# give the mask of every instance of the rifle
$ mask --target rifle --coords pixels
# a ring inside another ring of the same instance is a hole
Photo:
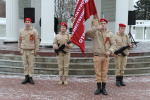
[[[58,50],[54,49],[56,50],[54,50],[57,55],[58,55],[59,50],[60,51],[64,53],[65,55],[67,52],[63,50],[65,48],[65,44],[64,44],[60,46]],[[67,44],[70,44],[71,42],[72,41],[68,41]],[[60,45],[59,43],[58,46]]]
[[[126,55],[123,51],[130,47],[128,44],[127,46],[125,46],[115,51],[114,54],[117,55],[120,53],[124,56],[126,56]]]

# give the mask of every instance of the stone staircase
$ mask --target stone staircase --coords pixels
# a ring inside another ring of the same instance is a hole
[[[70,63],[69,74],[70,76],[81,77],[94,77],[95,73],[94,68],[93,58],[89,57],[72,57]],[[125,76],[135,76],[146,75],[150,75],[150,56],[135,56],[131,57],[128,57],[128,61],[127,66],[125,72]],[[23,75],[23,67],[22,58],[20,55],[6,54],[0,54],[0,73],[3,74],[14,74]],[[58,74],[58,67],[56,57],[42,57],[38,56],[35,58],[34,71],[35,75],[44,75],[57,76]],[[110,76],[114,76],[115,72],[115,69],[114,58],[111,57],[110,60],[110,62],[108,74]]]

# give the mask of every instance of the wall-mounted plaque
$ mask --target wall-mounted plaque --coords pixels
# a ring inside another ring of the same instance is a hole
[[[101,6],[102,6],[101,11],[103,12],[101,13],[102,15],[101,16],[103,17],[104,16],[104,18],[106,18],[108,21],[115,21],[115,17],[116,17],[116,0],[101,0]],[[104,13],[102,14],[102,13]],[[103,15],[104,14],[104,15]]]
[[[24,19],[24,8],[30,8],[31,6],[31,0],[18,0],[19,2],[18,6],[19,4],[19,17],[20,19]]]

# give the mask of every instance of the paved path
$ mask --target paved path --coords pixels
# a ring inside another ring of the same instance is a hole
[[[35,84],[33,85],[28,84],[24,85],[20,84],[21,82],[24,78],[24,76],[8,75],[0,75],[0,100],[150,100],[150,76],[134,77],[125,77],[124,82],[125,80],[126,86],[124,87],[119,87],[115,86],[115,78],[113,77],[109,77],[108,79],[107,86],[107,90],[108,94],[109,95],[105,96],[101,94],[97,96],[94,95],[94,91],[96,90],[96,83],[94,78],[80,78],[72,77],[68,78],[69,86],[59,85],[57,83],[59,79],[58,77],[39,76],[35,76],[34,78]]]

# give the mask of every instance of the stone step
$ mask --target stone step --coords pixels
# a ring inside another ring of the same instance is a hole
[[[34,71],[35,74],[50,75],[58,75],[58,69],[56,68],[36,68],[35,66]],[[150,73],[150,67],[147,67],[143,68],[126,68],[125,73],[125,75],[136,74],[143,74]],[[94,75],[95,73],[94,69],[69,69],[69,75]],[[1,74],[2,72],[6,73],[4,72],[17,73],[23,73],[23,67],[6,66],[4,66],[0,65],[0,70]],[[109,75],[115,75],[115,69],[109,69],[108,74]]]
[[[93,53],[91,48],[87,48],[85,52],[84,53],[83,55],[79,48],[77,49],[78,48],[73,48],[75,49],[71,50],[71,57],[93,57]],[[40,51],[37,52],[38,57],[39,56],[48,57],[54,57],[57,55],[55,54],[53,48],[52,50],[48,49],[46,50],[41,48]],[[17,50],[13,50],[9,47],[11,46],[7,46],[10,48],[4,47],[5,48],[1,48],[0,53],[3,54],[11,54],[20,55],[20,52],[16,49]],[[133,52],[131,51],[129,55],[129,56],[133,57],[134,56],[145,56],[149,55],[150,57],[150,52],[148,51],[143,51],[139,52],[138,50],[134,50],[137,52]]]
[[[94,66],[94,63],[70,63],[69,67],[72,69],[90,69],[92,68],[93,70]],[[58,66],[57,62],[35,62],[34,65],[34,67],[41,68],[39,67],[46,68],[57,68]],[[148,67],[150,66],[150,62],[128,62],[126,68],[141,68]],[[13,66],[23,66],[23,62],[21,61],[10,60],[6,60],[0,59],[0,65]],[[109,66],[109,68],[111,68],[115,69],[115,63],[110,63]]]
[[[76,57],[71,57],[71,59],[69,67],[69,75],[76,76],[84,76],[82,77],[94,76],[95,72],[94,69],[94,65],[92,57],[90,58],[86,57],[74,58]],[[134,57],[128,57],[128,62],[126,68],[125,73],[127,76],[134,75],[148,75],[150,72],[150,56],[138,56]],[[58,66],[57,62],[56,57],[41,57],[37,56],[35,57],[35,61],[34,68],[35,74],[39,75],[50,75],[50,76],[54,75],[58,75]],[[16,67],[19,66],[23,66],[23,64],[22,59],[20,55],[16,55],[10,54],[8,55],[4,54],[0,54],[0,73],[18,73],[23,73],[23,67]],[[110,57],[110,59],[109,70],[108,75],[113,76],[115,73],[115,67],[114,58]]]
[[[77,69],[82,69],[80,68],[87,69],[94,68],[94,63],[70,63],[70,68]],[[51,68],[57,68],[58,66],[57,62],[35,62],[34,65],[34,67]],[[128,62],[126,67],[129,68],[141,68],[145,67],[150,66],[150,62]],[[0,59],[0,65],[15,66],[23,66],[23,62],[22,61],[8,60],[4,60]],[[115,68],[115,63],[110,63],[109,66],[109,68]]]
[[[71,57],[70,62],[73,63],[93,63],[93,57]],[[130,62],[150,62],[150,56],[137,56],[133,57],[128,57],[127,61]],[[0,59],[9,60],[11,60],[22,61],[22,57],[20,55],[6,54],[1,54],[0,57]],[[35,62],[57,62],[57,61],[56,57],[42,57],[36,56],[35,58]],[[110,57],[110,63],[114,63],[114,57]]]

